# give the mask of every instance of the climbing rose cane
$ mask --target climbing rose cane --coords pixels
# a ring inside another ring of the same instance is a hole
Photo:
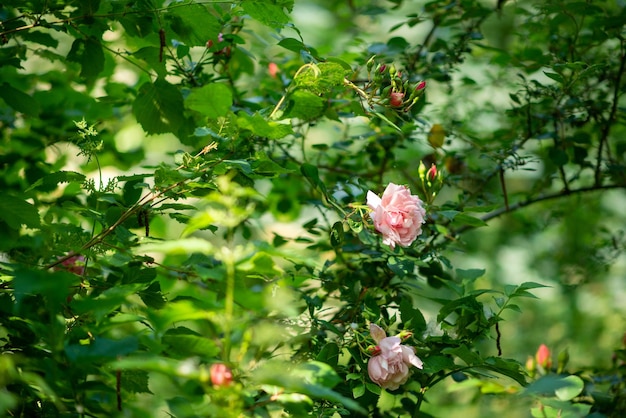
[[[371,380],[383,388],[390,390],[394,390],[407,381],[409,376],[409,367],[412,365],[420,369],[423,369],[423,363],[415,354],[412,347],[407,346],[400,344],[401,340],[398,336],[388,337],[383,329],[374,324],[370,324],[370,333],[377,345],[375,352],[375,356],[369,359],[368,364],[368,373]]]
[[[382,199],[371,191],[367,192],[367,204],[371,210],[370,215],[374,223],[375,228],[383,235],[383,243],[388,245],[393,249],[396,244],[405,247],[411,245],[416,238],[421,234],[421,226],[424,222],[425,212],[419,197],[412,195],[407,187],[389,183],[382,196]]]

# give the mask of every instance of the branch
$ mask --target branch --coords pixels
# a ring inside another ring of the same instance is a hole
[[[608,139],[609,133],[616,116],[618,108],[618,101],[620,93],[620,88],[622,76],[626,67],[626,53],[624,50],[624,41],[623,39],[620,46],[621,54],[620,65],[615,84],[613,94],[613,101],[610,113],[602,130],[599,145],[595,170],[595,186],[601,186],[601,165],[603,148]]]
[[[556,193],[541,195],[534,198],[530,198],[512,205],[508,208],[501,208],[486,215],[480,218],[482,221],[487,222],[504,214],[516,211],[536,203],[560,198],[573,195],[601,190],[620,189],[626,189],[626,184],[613,184],[611,185],[597,185],[571,190],[564,190]],[[465,224],[464,226],[455,231],[452,231],[451,235],[458,235],[476,227]]]

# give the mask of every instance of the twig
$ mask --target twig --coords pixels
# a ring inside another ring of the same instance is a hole
[[[605,125],[604,125],[601,133],[595,169],[595,186],[601,186],[601,168],[603,148],[608,139],[613,122],[615,120],[618,108],[618,101],[620,93],[621,82],[622,76],[626,67],[626,53],[624,50],[624,41],[623,39],[620,46],[621,52],[621,56],[620,65],[615,82],[613,94],[613,101],[611,109]]]
[[[593,192],[594,191],[616,189],[626,189],[626,185],[620,184],[612,184],[610,185],[597,185],[567,191],[565,190],[552,194],[541,195],[537,197],[528,199],[517,203],[508,208],[501,208],[486,215],[480,218],[482,221],[487,222],[504,214],[510,212],[512,212],[539,202],[556,199],[581,193]],[[453,235],[457,235],[474,228],[474,226],[465,225],[452,232]]]

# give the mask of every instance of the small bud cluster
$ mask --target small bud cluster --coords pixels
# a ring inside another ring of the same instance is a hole
[[[442,174],[435,164],[432,164],[430,168],[427,169],[423,162],[420,162],[418,170],[419,183],[426,201],[429,205],[433,202],[437,194],[441,189],[443,185],[443,181]]]
[[[405,75],[392,64],[388,65],[384,63],[376,64],[375,59],[375,55],[368,60],[366,66],[368,73],[368,83],[362,91],[366,97],[370,105],[377,104],[386,105],[394,109],[408,112],[417,102],[426,89],[426,82],[422,80],[416,83],[411,83]]]
[[[224,38],[223,34],[219,32],[216,44],[213,39],[209,39],[206,43],[206,48],[213,53],[214,56],[218,56],[222,55],[226,57],[230,56],[232,52],[232,48],[228,42]]]
[[[530,377],[535,377],[535,375],[543,376],[553,371],[552,351],[545,344],[541,344],[534,356],[529,356],[526,363],[526,368]],[[563,373],[569,361],[569,354],[567,348],[558,354],[556,372],[558,374]]]

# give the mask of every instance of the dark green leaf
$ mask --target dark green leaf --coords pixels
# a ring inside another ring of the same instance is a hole
[[[119,340],[115,340],[102,337],[98,337],[93,341],[86,345],[78,344],[69,345],[65,348],[65,352],[68,358],[71,362],[79,363],[85,361],[92,361],[104,358],[114,358],[134,352],[138,349],[138,341],[137,337],[131,336]]]
[[[185,101],[187,108],[198,112],[209,118],[214,119],[227,114],[233,102],[232,92],[224,83],[212,83],[202,87],[193,89]]]
[[[0,194],[0,219],[7,223],[12,229],[20,229],[21,225],[24,225],[30,228],[38,228],[41,224],[40,218],[37,210],[34,205],[20,198],[5,194]]]
[[[57,185],[61,183],[83,183],[86,177],[83,174],[71,171],[59,171],[57,172],[51,173],[39,179],[34,183],[26,190],[27,192],[34,189],[47,189],[56,188]]]
[[[181,94],[178,89],[163,79],[158,79],[154,83],[146,82],[139,89],[137,97],[133,103],[132,107],[133,113],[147,134],[157,134],[162,133],[177,132],[185,122],[183,111],[183,99]]]
[[[209,40],[216,42],[222,27],[218,20],[208,9],[206,5],[196,4],[191,4],[180,7],[180,3],[172,3],[166,16],[166,20],[169,21],[173,34],[165,33],[166,41],[170,43],[173,38],[177,38],[189,46],[205,46]]]
[[[243,0],[242,5],[245,12],[250,15],[253,19],[257,20],[263,24],[275,28],[281,28],[289,22],[289,18],[284,12],[282,7],[267,1],[253,0]]]
[[[34,99],[29,95],[19,90],[4,82],[0,87],[0,97],[10,106],[17,111],[29,115],[38,115],[40,111],[40,103]]]
[[[98,75],[104,70],[104,53],[100,41],[92,36],[86,39],[79,38],[74,40],[70,51],[67,56],[67,60],[81,64],[81,71],[80,76],[84,78],[89,82],[93,82]]]

